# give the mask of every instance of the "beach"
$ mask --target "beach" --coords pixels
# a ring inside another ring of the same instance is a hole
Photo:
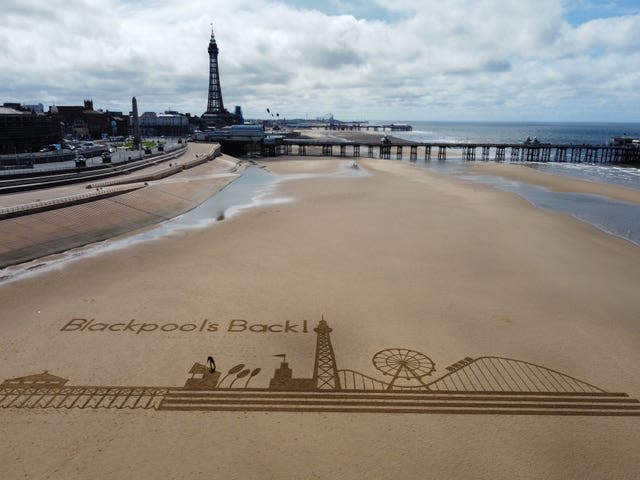
[[[435,365],[420,382],[453,372],[446,367],[484,357],[512,359],[547,368],[605,391],[640,399],[638,299],[639,246],[562,213],[539,209],[517,195],[403,162],[361,158],[354,170],[351,159],[286,157],[259,161],[255,171],[270,178],[265,201],[200,228],[178,229],[153,240],[133,242],[125,248],[100,251],[0,284],[0,381],[47,373],[75,385],[105,388],[148,387],[160,390],[183,385],[210,356],[223,376],[236,365],[244,365],[225,381],[263,394],[285,360],[295,378],[313,378],[321,320],[327,322],[335,367],[392,382],[393,370],[384,375],[373,361],[390,348],[422,353]],[[564,403],[554,413],[528,414],[483,411],[478,414],[436,412],[423,413],[243,410],[219,411],[81,407],[92,399],[49,409],[28,395],[13,407],[0,408],[3,437],[0,460],[12,478],[412,478],[560,479],[634,478],[640,468],[637,451],[640,417],[609,414],[556,415]],[[638,191],[549,175],[523,166],[477,163],[468,170],[476,175],[498,175],[560,191],[596,194],[640,204]],[[516,395],[507,387],[498,396]],[[205,201],[204,193],[188,205]]]

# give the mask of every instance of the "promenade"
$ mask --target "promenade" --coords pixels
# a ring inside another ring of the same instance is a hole
[[[0,196],[0,212],[27,209],[21,215],[0,220],[0,268],[109,238],[174,217],[193,208],[222,188],[235,178],[236,160],[224,155],[208,162],[183,170],[186,165],[197,163],[214,150],[211,144],[189,144],[187,152],[175,160],[150,167],[125,177],[117,176],[102,181],[87,188],[87,182],[40,190],[28,191]],[[146,179],[166,174],[166,178],[150,181]],[[67,205],[54,209],[56,202]]]

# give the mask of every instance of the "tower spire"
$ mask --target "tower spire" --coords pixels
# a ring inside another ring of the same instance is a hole
[[[213,24],[211,21],[210,25],[211,29],[210,44],[216,42],[215,37]]]

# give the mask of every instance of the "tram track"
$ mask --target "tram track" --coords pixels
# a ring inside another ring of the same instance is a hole
[[[0,179],[0,194],[21,192],[25,191],[49,188],[83,182],[90,182],[118,175],[124,175],[170,160],[179,156],[186,152],[186,146],[172,152],[161,155],[116,165],[104,167],[99,165],[95,170],[87,171],[81,171],[62,173],[57,173],[46,175],[39,175],[27,177],[6,179]]]

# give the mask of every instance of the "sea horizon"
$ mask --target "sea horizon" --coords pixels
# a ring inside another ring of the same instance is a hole
[[[423,120],[419,121],[400,121],[374,120],[369,123],[396,124],[404,124],[411,125],[413,131],[407,132],[397,131],[392,134],[399,138],[417,141],[462,142],[517,143],[522,142],[528,137],[532,139],[536,137],[542,142],[556,144],[579,144],[602,145],[608,144],[613,137],[626,135],[632,137],[640,137],[640,122],[554,122],[532,121],[440,121]]]

